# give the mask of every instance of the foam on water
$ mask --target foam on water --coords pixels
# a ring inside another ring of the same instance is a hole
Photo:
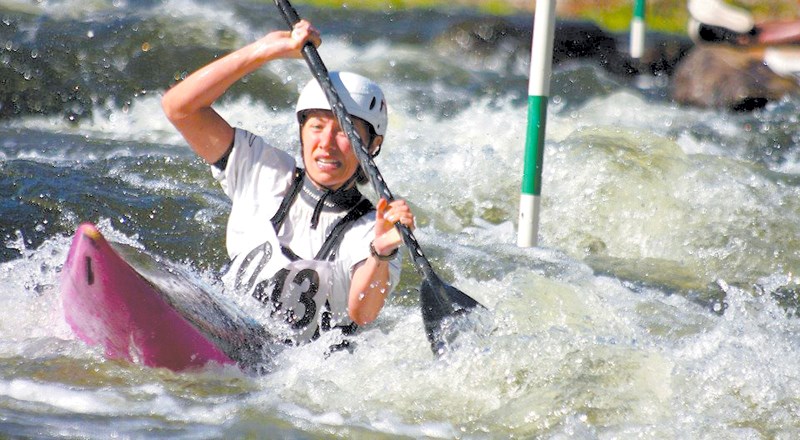
[[[69,413],[132,417],[156,413],[173,421],[208,424],[229,423],[249,411],[266,412],[291,420],[294,425],[317,432],[342,433],[357,429],[401,435],[441,438],[495,431],[524,436],[532,432],[571,433],[603,429],[606,434],[650,433],[655,436],[703,435],[709,425],[733,426],[748,418],[752,401],[765,407],[764,420],[791,427],[798,410],[791,404],[798,379],[791,372],[800,359],[796,336],[800,323],[787,317],[768,296],[753,297],[750,293],[728,286],[728,308],[722,317],[711,315],[685,299],[655,290],[630,289],[623,281],[595,275],[590,268],[552,249],[524,250],[496,244],[509,239],[509,227],[478,224],[449,247],[457,262],[475,256],[475,248],[492,246],[493,256],[514,255],[520,266],[484,282],[459,274],[453,283],[489,307],[491,330],[485,334],[467,335],[456,352],[438,362],[431,357],[419,314],[399,305],[389,305],[376,325],[358,336],[354,353],[335,353],[326,359],[324,341],[280,354],[278,371],[256,380],[254,393],[244,400],[222,393],[207,402],[195,396],[188,402],[160,384],[159,374],[145,376],[145,388],[83,389],[21,379],[3,381],[0,393],[14,400],[40,404]],[[71,338],[57,312],[57,292],[46,288],[37,300],[29,299],[33,314],[3,315],[4,353],[15,344],[23,356],[45,357],[64,355],[63,344],[50,344],[52,352],[30,353],[31,338]],[[32,294],[31,282],[53,281],[66,249],[68,238],[59,238],[27,252],[24,258],[3,264],[0,270],[17,275],[3,299],[11,302]],[[73,341],[68,356],[101,362],[97,354]],[[136,239],[117,232],[107,222],[101,227],[109,237],[136,245]],[[422,240],[433,240],[442,232],[422,229]],[[722,434],[738,435],[740,428],[722,428]],[[134,367],[124,376],[141,375],[143,371]],[[41,327],[41,321],[57,324]]]
[[[348,67],[378,78],[390,99],[390,128],[378,165],[396,196],[409,198],[420,220],[415,235],[444,279],[488,307],[475,332],[463,332],[454,351],[438,361],[432,357],[416,302],[418,282],[410,267],[397,293],[376,322],[354,338],[354,351],[325,354],[333,336],[278,354],[275,372],[255,379],[220,366],[179,374],[104,360],[101,352],[76,340],[62,317],[57,284],[70,239],[66,234],[52,234],[35,246],[23,232],[7,236],[5,245],[20,257],[0,263],[0,416],[11,413],[32,427],[44,420],[53,435],[136,436],[156,432],[186,437],[268,436],[288,429],[286,436],[370,437],[377,435],[440,438],[711,438],[796,437],[800,435],[799,320],[775,298],[778,293],[790,297],[799,283],[797,153],[776,149],[782,160],[753,161],[754,147],[793,138],[791,113],[798,105],[791,99],[752,116],[679,108],[597,75],[588,95],[560,89],[550,108],[544,170],[541,248],[521,250],[514,245],[527,109],[514,93],[495,96],[473,93],[484,73],[478,63],[460,73],[452,59],[437,58],[428,48],[377,40],[358,48],[337,37],[327,39],[322,50],[332,69]],[[53,165],[59,179],[70,170],[112,179],[91,182],[87,192],[117,191],[135,196],[90,201],[113,206],[103,215],[61,202],[54,187],[25,193],[12,184],[10,200],[44,208],[29,220],[33,231],[50,232],[54,217],[67,224],[94,219],[107,237],[162,255],[159,241],[173,241],[177,222],[203,234],[222,236],[226,206],[206,171],[161,113],[159,91],[146,91],[121,108],[109,103],[95,103],[91,117],[69,122],[60,117],[25,117],[4,122],[0,170],[31,162]],[[284,151],[297,152],[297,129],[291,103],[264,103],[257,95],[244,93],[214,106],[233,124],[263,135]],[[218,20],[244,42],[260,36],[258,29],[229,14],[213,15],[216,5],[179,0],[162,3],[154,15],[201,22]],[[266,68],[286,89],[299,88],[309,77],[301,62],[280,62]],[[212,249],[201,249],[177,265],[211,286],[217,275],[190,263],[205,259]],[[697,298],[708,293],[723,297],[714,311]],[[52,13],[75,7],[73,2],[49,2],[43,7]],[[588,72],[577,69],[556,74],[578,78]],[[177,199],[185,206],[154,212]],[[93,10],[125,5],[96,2]],[[787,131],[775,142],[769,133]],[[490,73],[502,71],[494,59]]]
[[[26,348],[26,342],[34,341],[38,338],[57,337],[71,338],[71,332],[64,324],[60,301],[57,295],[57,272],[66,257],[69,240],[63,237],[49,240],[37,249],[27,249],[24,236],[19,234],[14,242],[7,242],[4,246],[18,249],[23,252],[23,258],[0,264],[0,275],[4,281],[4,287],[0,293],[0,312],[3,316],[0,320],[0,337],[3,341],[2,347],[10,353],[18,353]],[[53,326],[42,325],[53,322]]]

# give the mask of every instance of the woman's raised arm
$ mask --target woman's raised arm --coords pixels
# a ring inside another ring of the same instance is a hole
[[[234,131],[230,124],[210,106],[236,82],[269,61],[282,58],[300,58],[303,45],[308,41],[318,46],[321,42],[319,33],[309,22],[302,20],[295,25],[292,31],[275,31],[248,45],[203,67],[189,76],[166,92],[162,99],[162,107],[167,117],[183,136],[195,152],[208,163],[214,163],[226,153],[233,140]]]

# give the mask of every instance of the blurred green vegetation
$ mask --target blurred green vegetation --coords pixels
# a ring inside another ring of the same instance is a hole
[[[453,0],[445,2],[437,0],[298,0],[294,3],[312,5],[319,7],[364,9],[373,10],[399,10],[415,8],[436,9],[468,8],[494,15],[505,15],[517,13],[530,13],[534,8],[535,0]],[[560,17],[582,19],[592,21],[609,30],[617,32],[623,32],[629,29],[635,0],[602,0],[602,7],[598,7],[598,0],[558,0],[557,5]],[[687,21],[686,0],[648,0],[646,8],[646,22],[649,29],[663,32],[684,33]],[[752,11],[757,20],[788,19],[798,18],[798,5],[796,0],[782,0],[765,2],[756,0],[741,0],[730,2]]]
[[[400,10],[416,8],[429,9],[464,8],[475,9],[485,13],[496,15],[506,15],[524,11],[524,8],[516,7],[513,3],[506,0],[456,0],[449,2],[443,2],[440,0],[352,0],[348,1],[336,0],[299,0],[292,3],[301,4],[306,4],[319,7],[340,8],[344,7],[348,8],[372,10]]]
[[[630,26],[634,0],[619,1],[615,0],[606,2],[602,8],[598,8],[592,2],[575,0],[568,15],[593,21],[605,28],[614,31],[626,31]],[[686,7],[686,0],[647,1],[645,21],[649,29],[666,32],[681,33],[685,32],[688,15]],[[748,10],[753,14],[757,21],[768,20],[792,19],[798,18],[798,4],[794,1],[772,1],[768,2],[730,2]],[[585,2],[585,7],[579,4]]]

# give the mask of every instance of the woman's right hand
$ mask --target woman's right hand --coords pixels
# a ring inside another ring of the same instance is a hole
[[[321,39],[319,31],[314,27],[307,20],[303,19],[294,25],[292,31],[275,31],[268,34],[260,40],[260,48],[262,53],[269,54],[269,58],[302,58],[301,50],[306,43],[310,42],[316,47],[321,46]]]

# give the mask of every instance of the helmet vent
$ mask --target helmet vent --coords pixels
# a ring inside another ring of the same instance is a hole
[[[373,96],[369,106],[370,111],[371,110],[373,110],[376,104],[376,98]]]

